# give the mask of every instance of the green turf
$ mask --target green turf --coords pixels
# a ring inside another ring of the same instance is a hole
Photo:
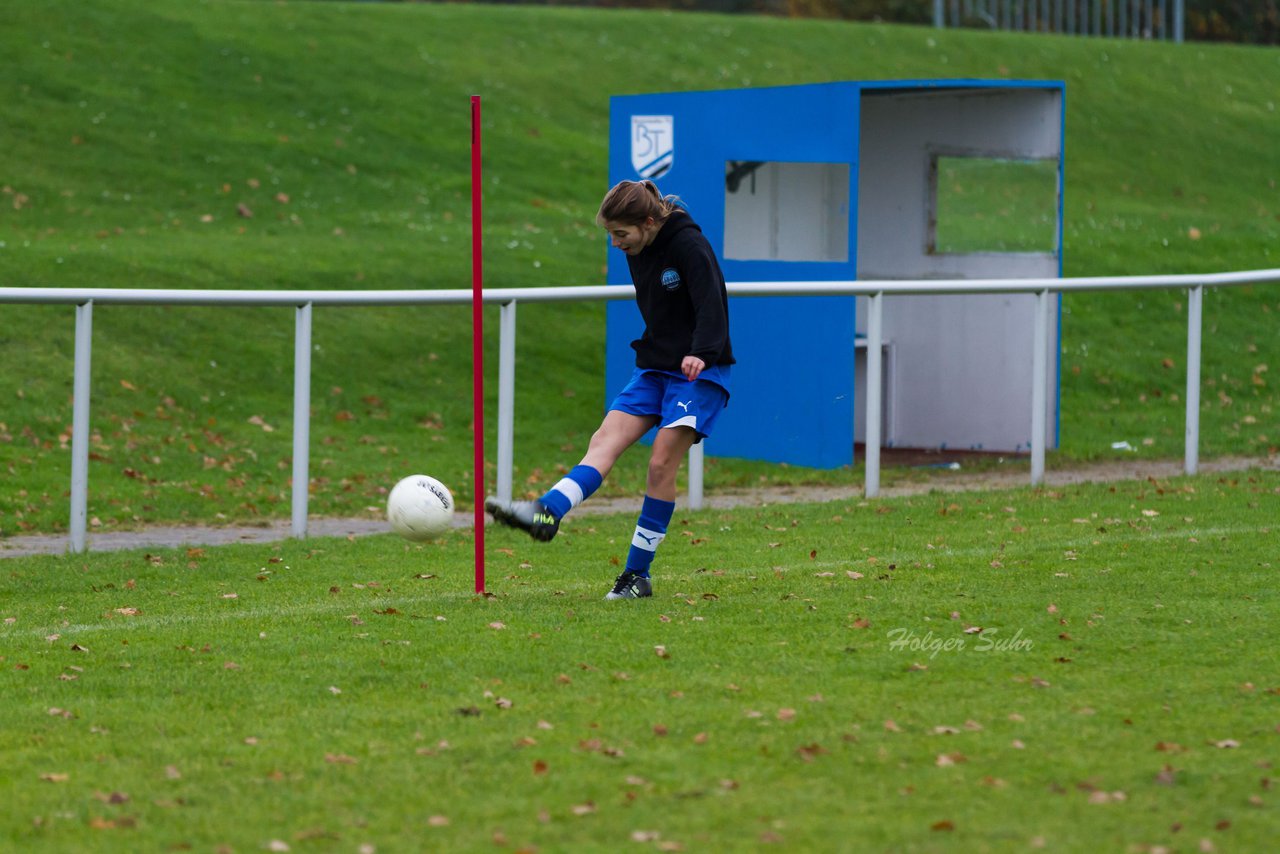
[[[490,531],[489,599],[472,595],[470,531],[416,547],[391,537],[5,560],[0,581],[0,848],[19,851],[285,850],[704,850],[993,851],[1264,850],[1274,840],[1275,764],[1280,746],[1275,513],[1280,474],[1259,472],[1150,482],[678,513],[655,566],[655,598],[632,602],[600,601],[628,544],[631,516],[574,516],[550,545],[502,530]]]
[[[865,79],[955,77],[1058,79],[1066,81],[1065,271],[1069,275],[1214,271],[1275,266],[1280,150],[1275,145],[1275,49],[1094,40],[823,21],[524,6],[163,0],[51,0],[8,8],[0,39],[4,158],[0,182],[0,284],[20,286],[310,288],[469,287],[470,95],[484,98],[486,281],[491,287],[599,284],[607,245],[591,221],[606,184],[608,97],[615,94]],[[293,324],[289,310],[99,307],[96,312],[89,514],[103,530],[153,522],[279,519],[288,514]],[[426,469],[470,501],[470,328],[465,309],[316,310],[312,509],[337,516],[369,513],[399,475]],[[1049,465],[1111,457],[1111,442],[1129,441],[1138,457],[1179,457],[1183,448],[1185,294],[1072,295],[1064,301],[1061,444]],[[0,306],[0,535],[66,529],[73,316],[69,308]],[[603,305],[521,306],[516,482],[535,494],[578,458],[603,406]],[[1269,286],[1210,293],[1206,299],[1202,454],[1262,454],[1274,450],[1277,288]],[[830,472],[712,459],[708,489],[765,482],[859,482],[859,470]],[[642,454],[619,465],[605,491],[635,493],[644,481]],[[489,388],[496,387],[496,309],[487,315]],[[496,406],[490,397],[486,424],[492,449]]]

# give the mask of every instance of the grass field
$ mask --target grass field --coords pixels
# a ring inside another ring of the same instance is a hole
[[[679,513],[655,568],[655,598],[633,602],[600,601],[629,542],[631,516],[571,518],[553,544],[492,531],[489,598],[471,595],[469,530],[417,547],[388,536],[235,547],[5,560],[0,585],[0,848],[18,851],[650,851],[1268,851],[1276,836],[1275,764],[1280,757],[1276,504],[1280,473],[1258,472],[1148,482]]]
[[[5,157],[0,167],[0,285],[327,288],[463,287],[469,284],[469,95],[484,98],[486,271],[491,287],[602,282],[606,243],[590,222],[606,183],[607,105],[610,94],[888,78],[972,77],[1062,79],[1068,85],[1064,263],[1067,275],[1184,272],[1271,267],[1279,228],[1275,95],[1280,53],[1269,49],[1108,41],[832,22],[611,10],[436,4],[150,0],[52,0],[15,5],[0,32]],[[244,522],[288,516],[293,324],[289,310],[117,309],[96,310],[90,515],[104,531],[157,522]],[[362,516],[403,473],[426,469],[470,498],[469,325],[465,310],[317,311],[313,387],[313,512]],[[1129,441],[1138,457],[1176,457],[1182,452],[1185,312],[1183,293],[1069,296],[1062,319],[1062,443],[1049,465],[1108,458],[1114,441]],[[66,530],[73,319],[68,309],[7,306],[0,309],[0,535]],[[521,307],[516,481],[536,493],[577,457],[603,406],[603,307],[565,304]],[[1206,295],[1202,454],[1261,455],[1275,451],[1276,288],[1215,291]],[[711,459],[707,487],[779,482],[857,482],[860,474]],[[625,459],[605,490],[632,494],[643,481],[642,459]]]

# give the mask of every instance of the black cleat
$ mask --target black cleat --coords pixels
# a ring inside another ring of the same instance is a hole
[[[492,496],[485,499],[485,508],[498,523],[525,531],[535,540],[546,542],[552,540],[558,531],[559,521],[538,501],[527,501],[504,504]]]
[[[649,578],[627,570],[618,576],[611,591],[606,595],[605,600],[646,598],[652,596],[652,586]]]

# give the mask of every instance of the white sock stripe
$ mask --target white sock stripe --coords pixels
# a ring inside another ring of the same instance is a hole
[[[653,531],[639,526],[637,526],[633,538],[632,545],[645,551],[654,552],[665,538],[666,534],[662,532]]]
[[[562,493],[570,502],[570,509],[579,505],[584,499],[584,494],[579,484],[566,476],[554,485],[553,490]]]

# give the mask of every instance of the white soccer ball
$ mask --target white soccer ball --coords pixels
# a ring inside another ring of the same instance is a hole
[[[392,489],[388,497],[387,507],[388,519],[394,531],[401,536],[412,541],[430,540],[442,534],[450,527],[454,509],[454,503],[450,491],[439,481],[427,475],[417,474],[402,478]]]

